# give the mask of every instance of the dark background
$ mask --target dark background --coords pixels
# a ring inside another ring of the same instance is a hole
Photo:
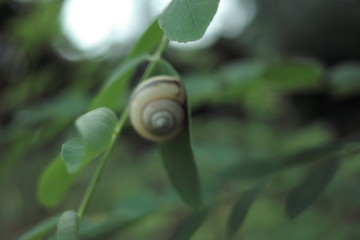
[[[238,37],[230,38],[220,37],[211,47],[195,50],[167,49],[165,56],[183,76],[192,106],[194,147],[207,198],[211,200],[251,185],[253,179],[227,179],[220,174],[238,163],[256,161],[275,161],[306,149],[340,143],[359,136],[360,104],[360,0],[272,0],[256,0],[257,12],[254,19]],[[0,1],[0,235],[0,239],[14,239],[47,217],[78,206],[94,166],[90,166],[82,173],[63,203],[54,209],[48,209],[37,203],[36,186],[41,172],[58,153],[62,144],[74,133],[73,121],[82,114],[105,80],[115,69],[124,57],[122,46],[112,46],[111,53],[97,58],[80,58],[74,61],[64,57],[68,54],[81,56],[81,52],[73,47],[61,32],[58,18],[63,2],[55,1]],[[129,213],[126,219],[143,216],[151,209],[152,214],[134,225],[115,228],[103,235],[99,233],[92,239],[167,239],[176,225],[188,210],[173,193],[163,170],[155,145],[139,138],[131,128],[127,126],[114,152],[88,212],[90,225],[107,218],[110,213]],[[359,239],[360,203],[360,182],[359,159],[355,156],[346,160],[326,190],[314,204],[295,220],[288,220],[284,213],[284,201],[286,194],[307,171],[309,164],[274,174],[269,180],[270,184],[252,208],[243,229],[238,235],[242,239],[303,239],[352,240]],[[229,203],[221,202],[193,239],[223,239]]]

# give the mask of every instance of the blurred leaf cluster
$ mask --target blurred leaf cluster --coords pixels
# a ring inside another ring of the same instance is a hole
[[[205,201],[211,208],[195,213],[183,204],[170,185],[160,160],[160,154],[153,144],[139,138],[128,126],[116,145],[90,208],[90,213],[79,226],[81,239],[173,239],[214,240],[223,239],[230,231],[234,239],[287,239],[298,240],[309,239],[350,240],[359,238],[360,205],[360,160],[356,153],[359,148],[357,141],[360,131],[360,51],[359,40],[360,16],[357,11],[360,6],[358,1],[315,0],[277,1],[256,0],[257,13],[254,19],[237,38],[221,38],[212,46],[206,49],[188,50],[169,48],[165,56],[181,74],[190,100],[193,122],[192,131],[195,153],[203,187]],[[65,200],[56,208],[46,208],[37,201],[36,188],[40,175],[49,162],[58,156],[62,143],[76,135],[73,121],[97,103],[92,99],[110,75],[116,76],[117,65],[126,60],[122,53],[107,55],[100,59],[81,57],[82,53],[73,48],[62,34],[58,20],[63,1],[0,1],[0,176],[0,239],[15,239],[40,222],[39,238],[56,224],[57,218],[52,217],[63,210],[76,208],[84,192],[95,166],[92,162],[78,177]],[[267,182],[259,191],[257,183],[263,180]],[[291,221],[287,216],[298,217]],[[68,55],[79,56],[76,60]],[[236,230],[242,224],[241,231]]]

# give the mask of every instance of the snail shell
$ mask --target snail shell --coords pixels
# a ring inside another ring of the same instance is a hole
[[[140,135],[149,140],[159,142],[169,140],[178,134],[183,129],[185,118],[185,91],[183,85],[177,77],[169,76],[155,76],[141,83],[133,92],[130,102],[130,119],[133,126]]]

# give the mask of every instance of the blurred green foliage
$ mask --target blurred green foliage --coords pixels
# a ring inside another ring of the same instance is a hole
[[[219,39],[216,44],[206,49],[190,50],[169,49],[165,56],[182,75],[190,100],[193,121],[192,132],[195,152],[204,192],[204,200],[210,208],[207,212],[194,213],[184,205],[171,187],[160,160],[160,155],[155,146],[141,139],[128,126],[117,142],[86,216],[80,226],[80,239],[178,239],[192,236],[193,240],[218,240],[227,235],[227,221],[237,200],[259,180],[267,180],[267,184],[254,201],[243,224],[233,239],[301,240],[305,239],[354,240],[359,238],[360,160],[356,153],[357,145],[350,145],[359,135],[360,107],[360,49],[358,45],[360,21],[358,12],[359,2],[354,0],[274,1],[257,0],[257,15],[244,32],[235,39]],[[0,220],[0,239],[15,239],[49,217],[39,228],[52,229],[56,223],[52,217],[68,209],[77,208],[96,164],[91,162],[78,177],[59,207],[47,208],[38,203],[36,188],[40,175],[51,160],[58,156],[62,143],[75,135],[73,122],[89,108],[96,93],[125,57],[120,55],[98,59],[80,58],[75,61],[64,57],[68,51],[81,56],[69,43],[60,31],[58,17],[63,1],[1,1],[0,6],[1,16],[0,49],[7,49],[13,57],[6,62],[4,51],[0,52]],[[286,219],[285,204],[289,192],[298,186],[320,162],[333,154],[343,155],[342,163],[333,178],[311,206],[293,220]]]

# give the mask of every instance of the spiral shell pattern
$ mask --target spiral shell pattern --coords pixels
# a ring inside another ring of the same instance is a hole
[[[178,134],[182,129],[184,125],[185,113],[185,92],[182,84],[178,78],[171,76],[157,76],[149,79],[140,84],[133,92],[130,102],[130,119],[133,126],[140,135],[149,140],[159,142],[169,140]]]

